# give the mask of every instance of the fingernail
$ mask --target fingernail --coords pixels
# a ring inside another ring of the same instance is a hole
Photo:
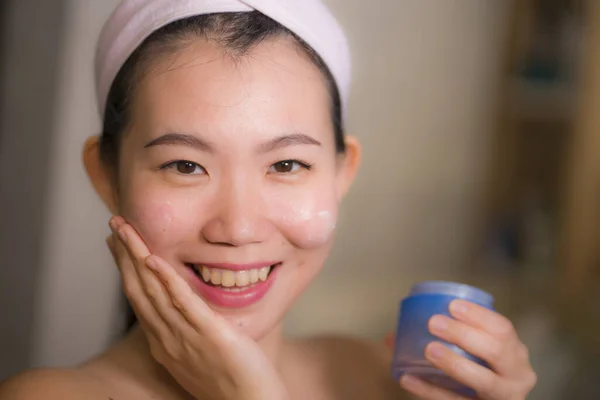
[[[433,343],[428,346],[427,351],[428,354],[431,359],[438,360],[442,358],[443,358],[446,349],[445,348],[441,343]]]
[[[111,229],[113,232],[117,229],[117,225],[116,221],[114,217],[112,217],[109,222],[109,225]]]
[[[411,388],[415,388],[419,386],[420,381],[416,378],[412,376],[408,375],[404,375],[400,380],[400,382],[403,386]]]
[[[153,270],[156,270],[158,267],[156,260],[151,256],[149,256],[146,258],[146,262],[145,262],[147,267]]]
[[[450,308],[451,312],[457,315],[466,315],[468,312],[468,306],[466,302],[459,300],[455,300],[450,304]]]
[[[118,230],[118,234],[121,240],[125,243],[127,242],[127,235],[126,231],[123,227]]]
[[[435,332],[442,333],[446,331],[448,327],[448,326],[447,322],[445,318],[441,316],[435,316],[431,318],[430,322],[430,326],[431,330]]]

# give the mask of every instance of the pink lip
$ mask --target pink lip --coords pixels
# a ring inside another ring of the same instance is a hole
[[[279,265],[271,271],[266,281],[260,281],[244,290],[237,292],[232,292],[208,285],[190,269],[186,268],[188,272],[190,284],[194,287],[205,301],[219,307],[235,309],[248,307],[260,301],[267,293],[277,277],[279,269]],[[225,268],[226,264],[213,264],[214,268],[218,268],[234,270],[234,268]],[[245,265],[243,269],[252,269],[261,267],[253,266],[249,268]],[[233,265],[229,264],[228,267],[238,267],[238,265]],[[208,264],[201,264],[210,268]],[[261,266],[265,266],[265,264],[256,264]],[[275,264],[267,264],[269,266]],[[215,265],[222,265],[218,267]]]
[[[260,262],[245,264],[218,263],[213,263],[195,262],[190,264],[198,266],[205,266],[209,268],[221,269],[226,270],[239,271],[244,270],[259,269],[263,267],[269,267],[276,264],[279,264],[280,262],[275,261],[271,262]]]

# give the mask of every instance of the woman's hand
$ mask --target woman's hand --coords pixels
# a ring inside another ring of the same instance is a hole
[[[166,368],[178,383],[195,398],[205,399],[283,400],[288,398],[283,384],[276,371],[262,351],[254,341],[238,332],[224,319],[211,310],[203,300],[193,292],[185,280],[167,263],[149,252],[146,245],[136,231],[120,217],[115,217],[109,222],[114,235],[106,240],[120,269],[126,294],[147,337],[153,357]]]
[[[529,360],[528,349],[520,340],[513,325],[506,317],[478,305],[462,300],[454,300],[450,306],[450,312],[455,320],[438,314],[429,320],[429,329],[432,334],[450,343],[456,344],[467,352],[486,361],[490,365],[489,369],[458,355],[438,342],[432,342],[426,348],[425,357],[435,366],[457,381],[475,390],[479,400],[523,400],[535,386],[537,379]],[[409,376],[404,376],[400,382],[403,388],[423,399],[430,400],[461,400],[465,398]]]

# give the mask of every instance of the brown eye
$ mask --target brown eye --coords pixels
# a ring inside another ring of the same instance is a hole
[[[181,162],[177,162],[177,170],[179,173],[186,174],[193,174],[196,169],[197,165],[191,162],[183,161],[179,161]]]
[[[311,165],[299,161],[293,160],[284,160],[274,164],[270,167],[269,172],[273,173],[282,174],[286,174],[295,173],[302,169],[311,170]]]
[[[273,168],[275,172],[280,173],[288,173],[294,171],[295,163],[292,161],[282,161],[273,165]]]
[[[194,175],[207,173],[206,172],[203,167],[196,163],[183,160],[171,162],[160,169],[170,169],[174,170],[178,173],[184,175]]]

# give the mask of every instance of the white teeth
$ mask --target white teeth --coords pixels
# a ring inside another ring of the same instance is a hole
[[[221,283],[221,272],[218,270],[215,269],[211,271],[211,283],[214,285],[220,285]]]
[[[209,282],[211,279],[211,272],[209,268],[204,267],[200,268],[202,269],[201,273],[202,277],[205,282]]]
[[[256,269],[254,269],[249,271],[250,282],[253,284],[259,281],[259,271]]]
[[[221,279],[221,285],[225,287],[232,287],[236,285],[236,279],[235,272],[228,270],[224,271],[223,271]]]
[[[223,286],[237,292],[237,288],[242,288],[260,281],[266,281],[271,270],[271,267],[263,267],[259,269],[245,270],[236,272],[229,270],[214,269],[204,266],[195,266],[194,264],[193,268],[199,276],[200,275],[205,282],[209,283],[209,282],[216,286]]]
[[[270,267],[264,267],[259,270],[259,276],[260,280],[265,281],[266,281],[270,270]]]
[[[247,286],[250,282],[250,276],[248,271],[240,271],[235,274],[235,285],[239,287]]]

